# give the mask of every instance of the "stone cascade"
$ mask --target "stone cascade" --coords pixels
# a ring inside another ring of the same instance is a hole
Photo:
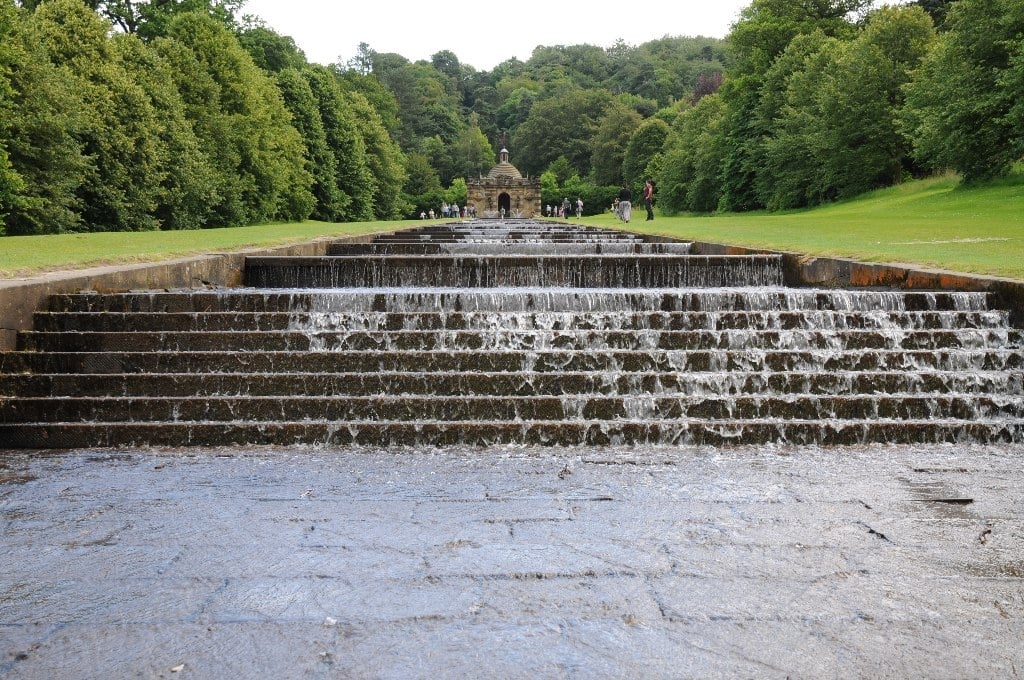
[[[232,290],[59,295],[35,318],[35,330],[21,334],[19,351],[0,354],[0,442],[19,447],[202,446],[276,444],[395,446],[764,444],[967,443],[1024,442],[1024,345],[1022,335],[983,293],[786,288],[782,284],[781,265],[774,256],[689,256],[686,244],[656,243],[635,235],[549,223],[482,222],[417,229],[358,245],[337,244],[323,258],[251,258],[248,287]]]

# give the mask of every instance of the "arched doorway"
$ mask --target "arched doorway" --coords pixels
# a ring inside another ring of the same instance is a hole
[[[511,213],[511,199],[508,193],[503,192],[498,197],[498,205],[499,213],[509,217]]]

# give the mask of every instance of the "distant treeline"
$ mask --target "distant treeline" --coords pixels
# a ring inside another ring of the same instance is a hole
[[[656,180],[658,205],[669,212],[792,208],[842,198],[935,170],[954,169],[970,182],[1007,173],[1024,154],[1024,13],[1020,0],[921,0],[920,4],[869,11],[870,0],[753,0],[725,39],[668,36],[642,44],[539,46],[525,63],[512,58],[489,71],[477,71],[446,50],[418,63],[362,45],[350,61],[328,65],[310,64],[291,38],[243,14],[244,0],[152,0],[148,2],[0,1],[0,217],[5,234],[218,227],[308,219],[343,221],[403,218],[447,203],[465,204],[467,178],[489,171],[504,144],[521,172],[540,177],[544,203],[582,196],[588,212],[605,209],[623,182],[638,190],[646,176]]]

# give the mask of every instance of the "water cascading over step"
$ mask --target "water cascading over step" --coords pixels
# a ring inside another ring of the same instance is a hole
[[[48,311],[37,314],[34,331],[21,334],[19,351],[0,354],[0,442],[13,447],[269,444],[420,446],[515,444],[535,445],[728,444],[990,443],[1024,441],[1024,357],[1020,331],[980,293],[785,288],[778,256],[703,256],[690,254],[686,244],[652,242],[640,236],[549,222],[481,221],[424,228],[378,238],[371,244],[338,244],[318,258],[250,258],[246,288],[224,291],[54,295]]]

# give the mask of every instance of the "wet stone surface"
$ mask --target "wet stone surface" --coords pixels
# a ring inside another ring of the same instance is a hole
[[[673,677],[1017,677],[1024,665],[1024,447],[948,447],[533,449],[390,451],[294,448],[0,452],[0,678],[564,677],[569,678]]]

